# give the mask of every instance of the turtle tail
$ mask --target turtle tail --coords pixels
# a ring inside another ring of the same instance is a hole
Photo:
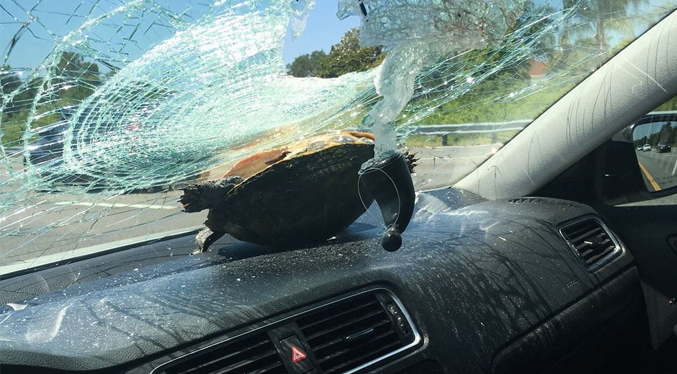
[[[192,213],[201,211],[205,209],[210,209],[219,202],[224,200],[227,194],[237,185],[244,180],[236,176],[230,176],[226,178],[214,181],[209,181],[189,186],[181,191],[184,192],[179,201],[183,206],[185,212]]]

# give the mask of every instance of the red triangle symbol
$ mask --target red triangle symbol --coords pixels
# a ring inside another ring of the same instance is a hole
[[[292,355],[292,362],[295,363],[300,361],[306,358],[307,356],[305,353],[295,346],[292,345],[291,349]]]

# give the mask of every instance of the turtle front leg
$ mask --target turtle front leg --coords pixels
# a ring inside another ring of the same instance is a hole
[[[183,190],[184,194],[181,196],[179,201],[183,206],[185,212],[192,213],[201,211],[205,209],[210,209],[219,202],[225,199],[226,195],[237,185],[244,180],[237,176],[230,176],[226,178],[214,181],[209,181],[189,186]]]
[[[198,249],[192,252],[192,254],[196,254],[201,253],[207,251],[212,244],[226,234],[225,232],[215,232],[208,228],[205,228],[199,232],[196,236],[196,241],[198,245]]]
[[[409,153],[408,149],[404,151],[404,153],[405,161],[407,165],[409,172],[412,173],[415,171],[415,167],[416,167],[419,160],[416,156],[416,154]]]

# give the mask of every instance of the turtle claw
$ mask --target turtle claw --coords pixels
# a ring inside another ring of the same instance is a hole
[[[194,250],[191,254],[198,254],[204,252],[206,252],[213,243],[225,235],[225,232],[213,232],[210,228],[205,228],[199,232],[196,236],[196,241],[198,245],[198,249]]]
[[[200,200],[198,196],[191,194],[191,192],[186,189],[186,194],[182,195],[178,201],[183,207],[183,212],[189,213],[193,213],[198,212],[204,209],[200,204]]]
[[[417,165],[417,161],[420,160],[415,156],[418,154],[414,153],[410,153],[407,149],[406,151],[404,151],[405,160],[410,173],[413,173]]]

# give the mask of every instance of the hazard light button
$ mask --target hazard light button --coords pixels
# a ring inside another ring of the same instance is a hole
[[[294,336],[281,340],[280,343],[282,350],[282,354],[293,369],[296,374],[301,374],[306,373],[314,368],[312,361],[308,356],[306,350],[298,337],[294,335]]]

